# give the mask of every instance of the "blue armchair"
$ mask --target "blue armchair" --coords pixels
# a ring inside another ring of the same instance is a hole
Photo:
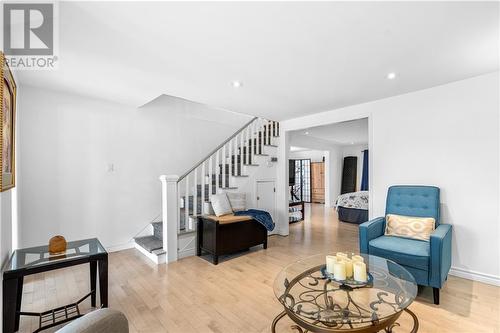
[[[385,236],[385,217],[379,217],[360,225],[359,234],[360,252],[389,259],[403,266],[412,274],[419,285],[429,286],[433,287],[434,304],[439,304],[439,291],[446,279],[451,266],[451,247],[452,229],[451,225],[439,223],[440,215],[440,189],[432,186],[393,186],[388,189],[386,205],[386,214],[392,214],[421,217],[434,217],[436,222],[436,228],[428,241],[392,236]]]

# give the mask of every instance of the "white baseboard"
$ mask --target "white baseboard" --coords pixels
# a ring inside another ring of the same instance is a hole
[[[290,235],[289,234],[289,233],[283,231],[279,228],[277,227],[272,231],[268,232],[268,236],[277,235],[285,237]]]
[[[462,278],[480,282],[496,286],[500,286],[500,276],[497,276],[464,269],[455,267],[451,267],[449,274],[455,276]]]
[[[109,252],[115,252],[124,250],[134,248],[135,244],[134,240],[124,244],[110,246],[106,247],[106,251]]]
[[[138,250],[149,259],[154,263],[158,265],[166,262],[166,253],[161,253],[163,254],[158,255],[154,253],[151,253],[146,250],[134,242],[134,247]]]
[[[178,251],[178,259],[185,258],[185,257],[194,256],[196,252],[196,249],[194,248],[186,248],[186,249]]]

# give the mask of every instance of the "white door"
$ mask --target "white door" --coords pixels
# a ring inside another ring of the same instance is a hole
[[[276,204],[275,189],[275,181],[257,181],[257,196],[256,200],[258,209],[266,211],[270,213],[275,221],[275,208]]]

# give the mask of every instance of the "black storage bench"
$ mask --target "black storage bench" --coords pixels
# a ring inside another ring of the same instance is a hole
[[[197,256],[201,256],[204,250],[212,255],[212,261],[214,265],[218,265],[218,256],[225,255],[249,249],[251,247],[263,244],[263,249],[267,249],[267,231],[264,226],[249,216],[235,216],[231,214],[218,217],[213,215],[199,216],[197,230]]]

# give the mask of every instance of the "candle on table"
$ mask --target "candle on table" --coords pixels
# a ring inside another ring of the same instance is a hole
[[[357,261],[364,262],[364,258],[362,256],[358,255],[352,255],[352,260],[353,262]]]
[[[346,277],[348,278],[352,278],[353,276],[353,262],[352,260],[348,258],[344,258],[342,261],[345,263],[346,273]]]
[[[366,282],[367,280],[366,264],[364,262],[356,261],[353,264],[354,279],[357,281],[362,282]]]
[[[335,273],[334,272],[334,263],[338,262],[337,261],[337,257],[328,255],[330,256],[326,256],[326,271],[331,274]]]
[[[347,254],[342,252],[338,252],[337,251],[336,256],[339,260],[346,258],[348,258]]]
[[[346,271],[345,262],[343,261],[336,261],[338,262],[334,263],[334,278],[337,280],[345,280],[346,278]]]

